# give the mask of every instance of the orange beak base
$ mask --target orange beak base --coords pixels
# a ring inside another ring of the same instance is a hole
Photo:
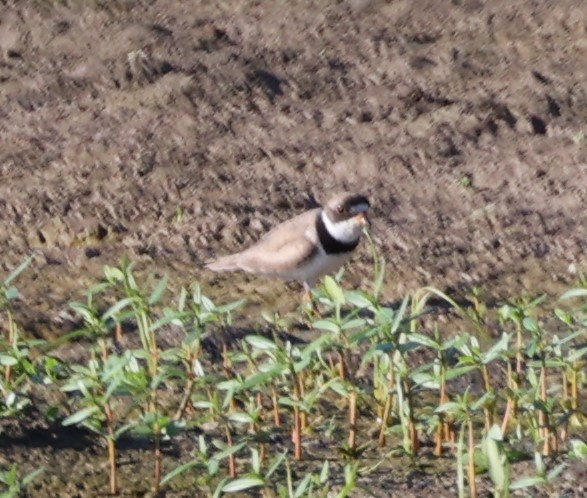
[[[355,216],[355,217],[360,223],[363,226],[370,226],[370,223],[365,212],[362,212]]]

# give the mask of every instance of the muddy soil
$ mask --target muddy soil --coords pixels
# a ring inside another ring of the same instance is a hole
[[[290,296],[287,286],[260,279],[215,277],[202,270],[202,261],[252,242],[274,224],[306,208],[312,196],[323,201],[334,189],[366,192],[373,201],[373,233],[389,264],[388,299],[393,300],[422,285],[461,290],[480,284],[495,296],[559,292],[585,270],[587,179],[587,17],[583,0],[452,0],[241,1],[169,0],[48,1],[2,2],[0,9],[0,265],[3,275],[32,253],[35,261],[20,280],[19,318],[29,333],[52,338],[68,328],[67,304],[101,276],[103,264],[115,264],[127,253],[145,273],[168,274],[175,287],[200,280],[209,294],[229,298],[248,296],[269,307]],[[364,247],[348,270],[348,285],[365,285],[371,262]],[[412,496],[405,481],[400,496]]]

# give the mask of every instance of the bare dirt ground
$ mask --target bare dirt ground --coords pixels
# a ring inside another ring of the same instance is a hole
[[[201,280],[210,294],[236,297],[260,285],[260,293],[287,296],[287,287],[257,280],[236,279],[233,290],[201,269],[202,261],[252,242],[270,226],[305,208],[309,194],[323,200],[334,188],[365,192],[372,198],[374,233],[390,267],[389,299],[395,299],[422,285],[461,289],[481,284],[497,296],[557,291],[575,278],[573,269],[585,269],[587,181],[587,16],[583,0],[498,0],[294,1],[115,0],[0,2],[0,265],[3,275],[34,251],[35,262],[18,283],[25,297],[19,311],[28,331],[47,337],[62,332],[64,308],[101,275],[103,264],[116,264],[126,252],[148,272],[167,273],[176,285]],[[365,249],[349,270],[350,282],[359,284],[371,265]]]

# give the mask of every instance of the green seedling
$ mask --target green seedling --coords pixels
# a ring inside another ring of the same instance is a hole
[[[129,394],[126,385],[126,369],[132,358],[129,354],[120,356],[111,354],[104,359],[94,354],[86,366],[76,365],[72,366],[72,375],[61,390],[70,393],[79,393],[80,397],[76,400],[77,410],[63,421],[64,425],[76,425],[88,428],[104,439],[108,448],[108,454],[110,478],[110,493],[114,494],[118,493],[117,460],[117,448],[116,444],[119,438],[132,427],[132,423],[125,423],[126,415],[116,415],[116,409],[121,400],[121,396]],[[132,407],[124,410],[127,414]]]
[[[20,471],[17,464],[13,464],[9,470],[0,470],[0,498],[18,498],[26,495],[26,490],[33,480],[39,476],[45,469],[41,467],[21,477]]]
[[[510,484],[510,491],[512,491],[534,487],[548,486],[553,483],[555,479],[559,476],[566,466],[567,464],[563,462],[548,471],[541,452],[536,451],[534,460],[536,472],[535,475],[519,479]]]
[[[31,263],[33,258],[29,258],[11,272],[9,276],[0,283],[0,316],[4,321],[3,325],[4,333],[0,338],[0,370],[2,374],[0,378],[0,417],[7,417],[16,415],[30,405],[31,401],[29,395],[31,380],[37,373],[37,367],[32,349],[45,343],[39,340],[23,340],[20,328],[15,320],[13,302],[21,296],[18,289],[12,285]]]
[[[504,448],[502,429],[497,425],[493,425],[483,440],[483,452],[488,463],[490,476],[494,487],[493,492],[494,498],[508,498],[509,494],[511,475],[511,467],[509,463],[507,453]]]
[[[469,490],[469,494],[471,498],[477,497],[477,490],[475,460],[475,451],[476,447],[475,436],[475,422],[477,414],[485,403],[484,397],[477,400],[473,399],[468,389],[462,396],[455,396],[454,400],[439,406],[435,411],[451,414],[457,423],[461,425],[457,446],[457,478],[459,493],[459,497],[464,496],[463,476],[466,463]]]
[[[169,484],[182,487],[187,479],[192,493],[218,497],[234,493],[269,494],[285,497],[370,496],[368,473],[390,465],[390,455],[405,455],[422,470],[433,453],[455,463],[458,496],[477,495],[477,473],[488,469],[495,496],[505,497],[514,489],[553,484],[564,467],[547,468],[542,453],[556,454],[563,461],[584,458],[584,404],[587,314],[586,287],[568,292],[553,313],[543,299],[517,300],[495,309],[484,304],[483,294],[473,288],[470,308],[435,288],[424,287],[394,306],[383,303],[384,261],[372,246],[375,272],[370,288],[345,290],[338,279],[326,278],[314,294],[319,306],[311,321],[313,336],[293,329],[290,324],[304,322],[301,309],[287,321],[269,316],[272,326],[253,323],[251,332],[243,337],[232,336],[233,313],[243,305],[242,300],[220,306],[211,301],[197,284],[171,295],[166,278],[144,286],[126,258],[118,268],[106,267],[104,282],[90,289],[85,301],[71,304],[84,323],[80,329],[49,344],[27,340],[15,320],[12,306],[17,295],[10,277],[2,284],[4,331],[0,344],[0,377],[4,402],[2,416],[18,422],[25,411],[39,408],[46,386],[61,386],[67,414],[64,424],[87,427],[108,446],[111,494],[124,489],[117,473],[117,448],[121,435],[146,437],[154,444],[154,492]],[[180,432],[195,448],[163,477],[163,442],[173,445]],[[48,352],[68,348],[73,340],[84,342],[85,355],[80,361],[64,364]],[[537,452],[534,475],[521,480],[516,474],[516,460],[533,445]],[[22,493],[27,478],[12,469],[4,473],[5,492]],[[53,406],[43,412],[56,421],[62,411]],[[283,338],[282,331],[299,335],[299,342]],[[378,449],[389,441],[396,444],[388,452]],[[446,305],[437,309],[430,299],[442,299]],[[463,384],[480,386],[460,393]],[[215,336],[220,330],[226,338],[222,344]],[[458,315],[457,330],[451,316]]]

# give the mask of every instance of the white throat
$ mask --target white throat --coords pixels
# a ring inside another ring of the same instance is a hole
[[[332,222],[324,209],[321,214],[322,219],[327,230],[332,237],[341,243],[350,244],[357,241],[360,238],[362,230],[362,225],[357,219],[351,218],[347,220],[336,222]]]

